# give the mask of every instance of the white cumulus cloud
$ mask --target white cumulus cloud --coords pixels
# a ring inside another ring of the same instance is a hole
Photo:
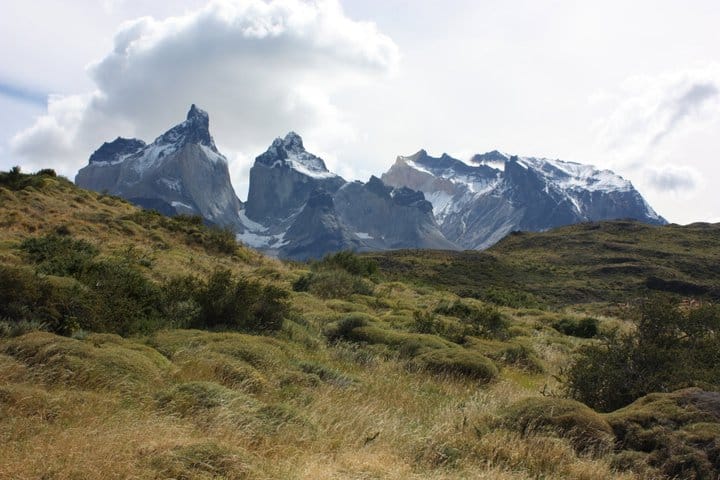
[[[372,23],[354,21],[346,16],[337,0],[214,0],[199,10],[161,20],[145,17],[122,24],[116,34],[112,50],[87,69],[96,89],[77,95],[54,96],[49,99],[47,113],[37,119],[33,125],[13,137],[11,144],[12,151],[29,170],[51,164],[70,177],[87,161],[89,154],[103,142],[118,136],[136,136],[149,141],[182,119],[191,102],[210,112],[212,133],[231,159],[246,163],[275,137],[294,129],[320,143],[330,144],[346,141],[356,135],[355,129],[332,101],[332,96],[347,87],[383,77],[396,69],[399,59],[398,47]],[[231,165],[231,170],[239,174],[246,169],[246,165]]]

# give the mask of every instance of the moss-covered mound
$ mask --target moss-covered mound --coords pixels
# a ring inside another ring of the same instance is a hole
[[[84,389],[115,389],[136,391],[154,387],[164,382],[171,365],[169,361],[155,350],[115,335],[107,334],[92,334],[81,340],[58,336],[44,332],[35,332],[5,341],[0,348],[0,354],[6,355],[25,367],[24,377],[26,381],[38,382],[48,385],[70,385]]]
[[[463,376],[486,382],[493,380],[498,376],[498,370],[491,360],[484,356],[474,351],[458,347],[431,350],[418,356],[417,360],[421,366],[430,371],[440,374],[445,374]]]
[[[157,448],[149,453],[148,460],[149,465],[157,474],[157,478],[192,479],[215,479],[220,478],[230,480],[249,478],[247,470],[247,464],[242,454],[211,442],[188,445],[184,445],[166,449]]]
[[[507,411],[503,420],[505,425],[524,434],[551,432],[570,439],[573,445],[578,451],[599,453],[608,451],[612,447],[614,440],[613,430],[608,422],[599,414],[580,402],[567,399],[547,397],[532,397],[520,401],[512,405]]]
[[[693,479],[720,478],[720,392],[710,392],[692,388],[669,393],[658,393],[647,395],[628,406],[605,416],[617,435],[618,449],[625,451],[615,459],[618,466],[642,472],[655,472],[671,478]]]

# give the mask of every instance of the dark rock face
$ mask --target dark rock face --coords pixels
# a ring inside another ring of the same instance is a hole
[[[185,120],[147,144],[137,139],[118,138],[103,145],[91,155],[89,164],[79,171],[75,180],[79,186],[118,195],[146,208],[151,208],[166,214],[198,214],[208,222],[234,228],[240,241],[269,254],[296,259],[317,258],[331,252],[347,249],[363,251],[411,248],[454,249],[484,249],[516,230],[542,230],[578,222],[628,218],[659,224],[666,222],[651,209],[631,184],[613,173],[570,162],[522,157],[511,157],[498,151],[475,155],[468,164],[445,154],[436,159],[423,150],[409,157],[400,157],[382,178],[372,177],[366,182],[349,182],[329,171],[324,161],[306,150],[301,137],[295,131],[274,140],[267,150],[257,157],[251,170],[247,204],[240,203],[230,183],[227,161],[217,149],[209,129],[209,115],[192,104]]]
[[[432,206],[420,192],[405,188],[394,188],[386,185],[378,177],[371,177],[367,183],[357,182],[348,183],[340,177],[328,171],[323,160],[305,150],[301,138],[292,131],[284,138],[277,138],[265,153],[257,157],[251,170],[249,194],[245,209],[247,231],[239,237],[249,245],[282,257],[302,260],[321,257],[328,253],[348,249],[358,251],[382,250],[400,248],[458,248],[442,235],[432,215]]]
[[[305,151],[301,137],[291,131],[284,139],[276,138],[265,153],[257,157],[254,165],[250,171],[250,183],[245,212],[251,220],[259,222],[276,222],[287,218],[301,209],[313,191],[318,189],[333,193],[345,183],[344,179],[328,171],[322,159]]]
[[[89,163],[110,163],[119,162],[129,156],[138,152],[146,146],[144,141],[137,139],[127,139],[120,137],[111,142],[106,142],[90,156]]]
[[[571,162],[510,156],[494,151],[473,156],[469,165],[444,154],[439,158],[431,157],[423,150],[409,157],[399,157],[389,171],[382,176],[385,183],[396,187],[405,186],[423,192],[433,205],[434,214],[442,232],[447,239],[467,249],[481,249],[489,247],[511,232],[516,230],[539,231],[580,222],[630,218],[653,224],[662,224],[666,221],[654,212],[630,183],[609,171]]]
[[[140,140],[119,138],[112,142],[103,144],[90,158],[89,164],[78,172],[75,181],[78,186],[98,191],[103,191],[120,196],[146,208],[152,208],[167,214],[200,214],[207,222],[242,229],[239,214],[241,204],[232,188],[226,159],[217,150],[209,130],[209,118],[207,113],[192,105],[185,120],[160,136],[151,144],[147,145]]]
[[[362,244],[349,230],[338,217],[331,194],[322,190],[315,190],[309,197],[302,210],[283,238],[287,243],[280,251],[280,256],[298,260],[304,260],[312,258],[322,258],[326,253],[344,250],[357,250],[362,248]]]
[[[406,248],[456,249],[457,247],[442,235],[432,214],[432,205],[426,201],[422,193],[406,188],[394,188],[387,186],[377,177],[372,177],[367,183],[355,182],[347,184],[336,193],[335,198],[336,208],[343,222],[351,227],[366,243],[369,250],[380,250]]]

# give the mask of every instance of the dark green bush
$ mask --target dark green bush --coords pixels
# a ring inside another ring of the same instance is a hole
[[[211,226],[206,228],[203,243],[210,251],[231,255],[236,253],[239,245],[236,239],[236,235],[232,229],[228,227],[223,228],[221,227]]]
[[[720,387],[720,307],[708,305],[690,309],[682,308],[666,299],[654,299],[640,304],[634,320],[637,329],[629,333],[610,333],[600,343],[582,347],[566,373],[566,388],[571,396],[600,411],[610,411],[621,407],[651,392],[666,392],[689,386],[705,386]]]
[[[436,307],[435,312],[440,314],[458,318],[467,328],[466,334],[494,338],[506,338],[508,335],[507,329],[508,323],[504,315],[494,305],[486,305],[478,306],[470,305],[462,301],[455,301],[451,302],[443,301]]]
[[[376,273],[378,268],[377,263],[371,259],[361,257],[350,251],[342,251],[336,253],[327,255],[320,261],[315,264],[313,268],[320,269],[340,269],[344,270],[352,275],[365,276],[370,276]]]
[[[19,248],[26,253],[29,260],[35,264],[38,272],[59,276],[79,276],[84,269],[88,267],[99,252],[92,244],[83,240],[75,240],[69,236],[69,231],[61,233],[54,233],[41,237],[29,238],[22,242]]]
[[[484,301],[497,305],[515,308],[538,308],[543,304],[535,296],[527,292],[496,287],[491,287],[482,291],[480,295],[468,295],[471,296],[478,296]]]
[[[347,298],[353,294],[370,295],[374,292],[374,287],[371,282],[359,276],[353,275],[342,269],[329,269],[309,273],[303,276],[294,283],[293,288],[296,291],[306,291],[322,298]]]
[[[30,325],[59,334],[68,335],[82,326],[81,323],[93,317],[93,301],[85,290],[74,281],[63,284],[38,276],[24,269],[0,266],[0,318],[4,319],[8,331],[18,330],[23,325]]]
[[[441,328],[437,318],[433,312],[417,310],[413,312],[413,317],[415,324],[415,331],[419,333],[430,334],[438,334]]]
[[[11,190],[18,191],[31,187],[37,189],[42,189],[46,184],[46,180],[50,178],[56,178],[57,175],[53,169],[44,169],[39,171],[35,174],[23,174],[19,166],[14,166],[9,172],[0,172],[0,186]],[[66,182],[68,180],[60,178]]]
[[[121,260],[108,259],[92,263],[80,275],[79,280],[94,294],[96,302],[94,321],[90,324],[82,327],[93,331],[110,332],[126,335],[142,332],[146,333],[162,327],[165,321],[161,313],[161,290],[159,286],[147,279],[135,265]]]
[[[194,295],[201,313],[192,326],[202,328],[227,327],[250,331],[271,331],[280,329],[289,310],[288,301],[289,295],[287,291],[272,285],[263,285],[257,281],[253,281],[242,278],[234,278],[231,272],[225,269],[215,271],[205,282],[200,282]]]
[[[182,224],[190,226],[203,226],[204,221],[201,215],[195,215],[182,214],[172,217],[175,222],[179,224]]]
[[[200,245],[210,253],[220,253],[230,255],[237,254],[239,245],[234,232],[229,228],[210,225],[205,225],[202,217],[195,215],[180,215],[173,217],[167,217],[154,210],[139,210],[119,220],[128,220],[149,229],[162,229],[172,232],[179,232],[185,234],[187,243]]]
[[[597,319],[591,317],[587,317],[580,320],[569,318],[563,318],[552,324],[553,328],[566,335],[582,338],[594,338],[599,332],[599,323]]]
[[[150,332],[164,327],[231,328],[254,332],[279,330],[288,312],[288,292],[275,286],[233,277],[229,270],[217,270],[205,281],[190,277],[172,279],[163,283],[156,283],[147,278],[140,265],[151,266],[128,249],[121,258],[97,259],[98,250],[88,242],[72,239],[69,231],[62,235],[56,233],[24,241],[20,247],[35,265],[38,275],[25,270],[6,267],[0,268],[0,318],[14,323],[33,321],[54,332],[69,335],[78,329],[127,335]],[[153,214],[143,213],[138,217],[145,220],[159,218]],[[196,223],[193,219],[185,220],[188,224]],[[15,327],[4,330],[16,331]]]
[[[328,255],[321,260],[310,265],[313,271],[300,277],[292,286],[295,291],[309,292],[322,298],[346,298],[354,294],[371,295],[374,290],[374,285],[368,280],[364,278],[373,275],[377,270],[377,265],[373,260],[360,257],[349,250]]]

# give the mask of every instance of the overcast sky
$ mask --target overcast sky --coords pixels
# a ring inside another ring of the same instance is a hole
[[[209,112],[216,144],[228,158],[235,188],[242,200],[247,196],[247,174],[253,160],[276,138],[293,129],[303,136],[307,148],[325,158],[330,169],[351,180],[384,173],[397,157],[425,148],[434,156],[445,152],[462,159],[493,149],[513,154],[570,160],[612,169],[632,181],[653,207],[671,222],[720,221],[720,4],[715,0],[580,1],[574,0],[216,0],[32,0],[2,0],[0,12],[0,170],[19,164],[28,172],[51,166],[71,179],[101,142],[120,136],[151,140],[183,119],[192,102]]]

